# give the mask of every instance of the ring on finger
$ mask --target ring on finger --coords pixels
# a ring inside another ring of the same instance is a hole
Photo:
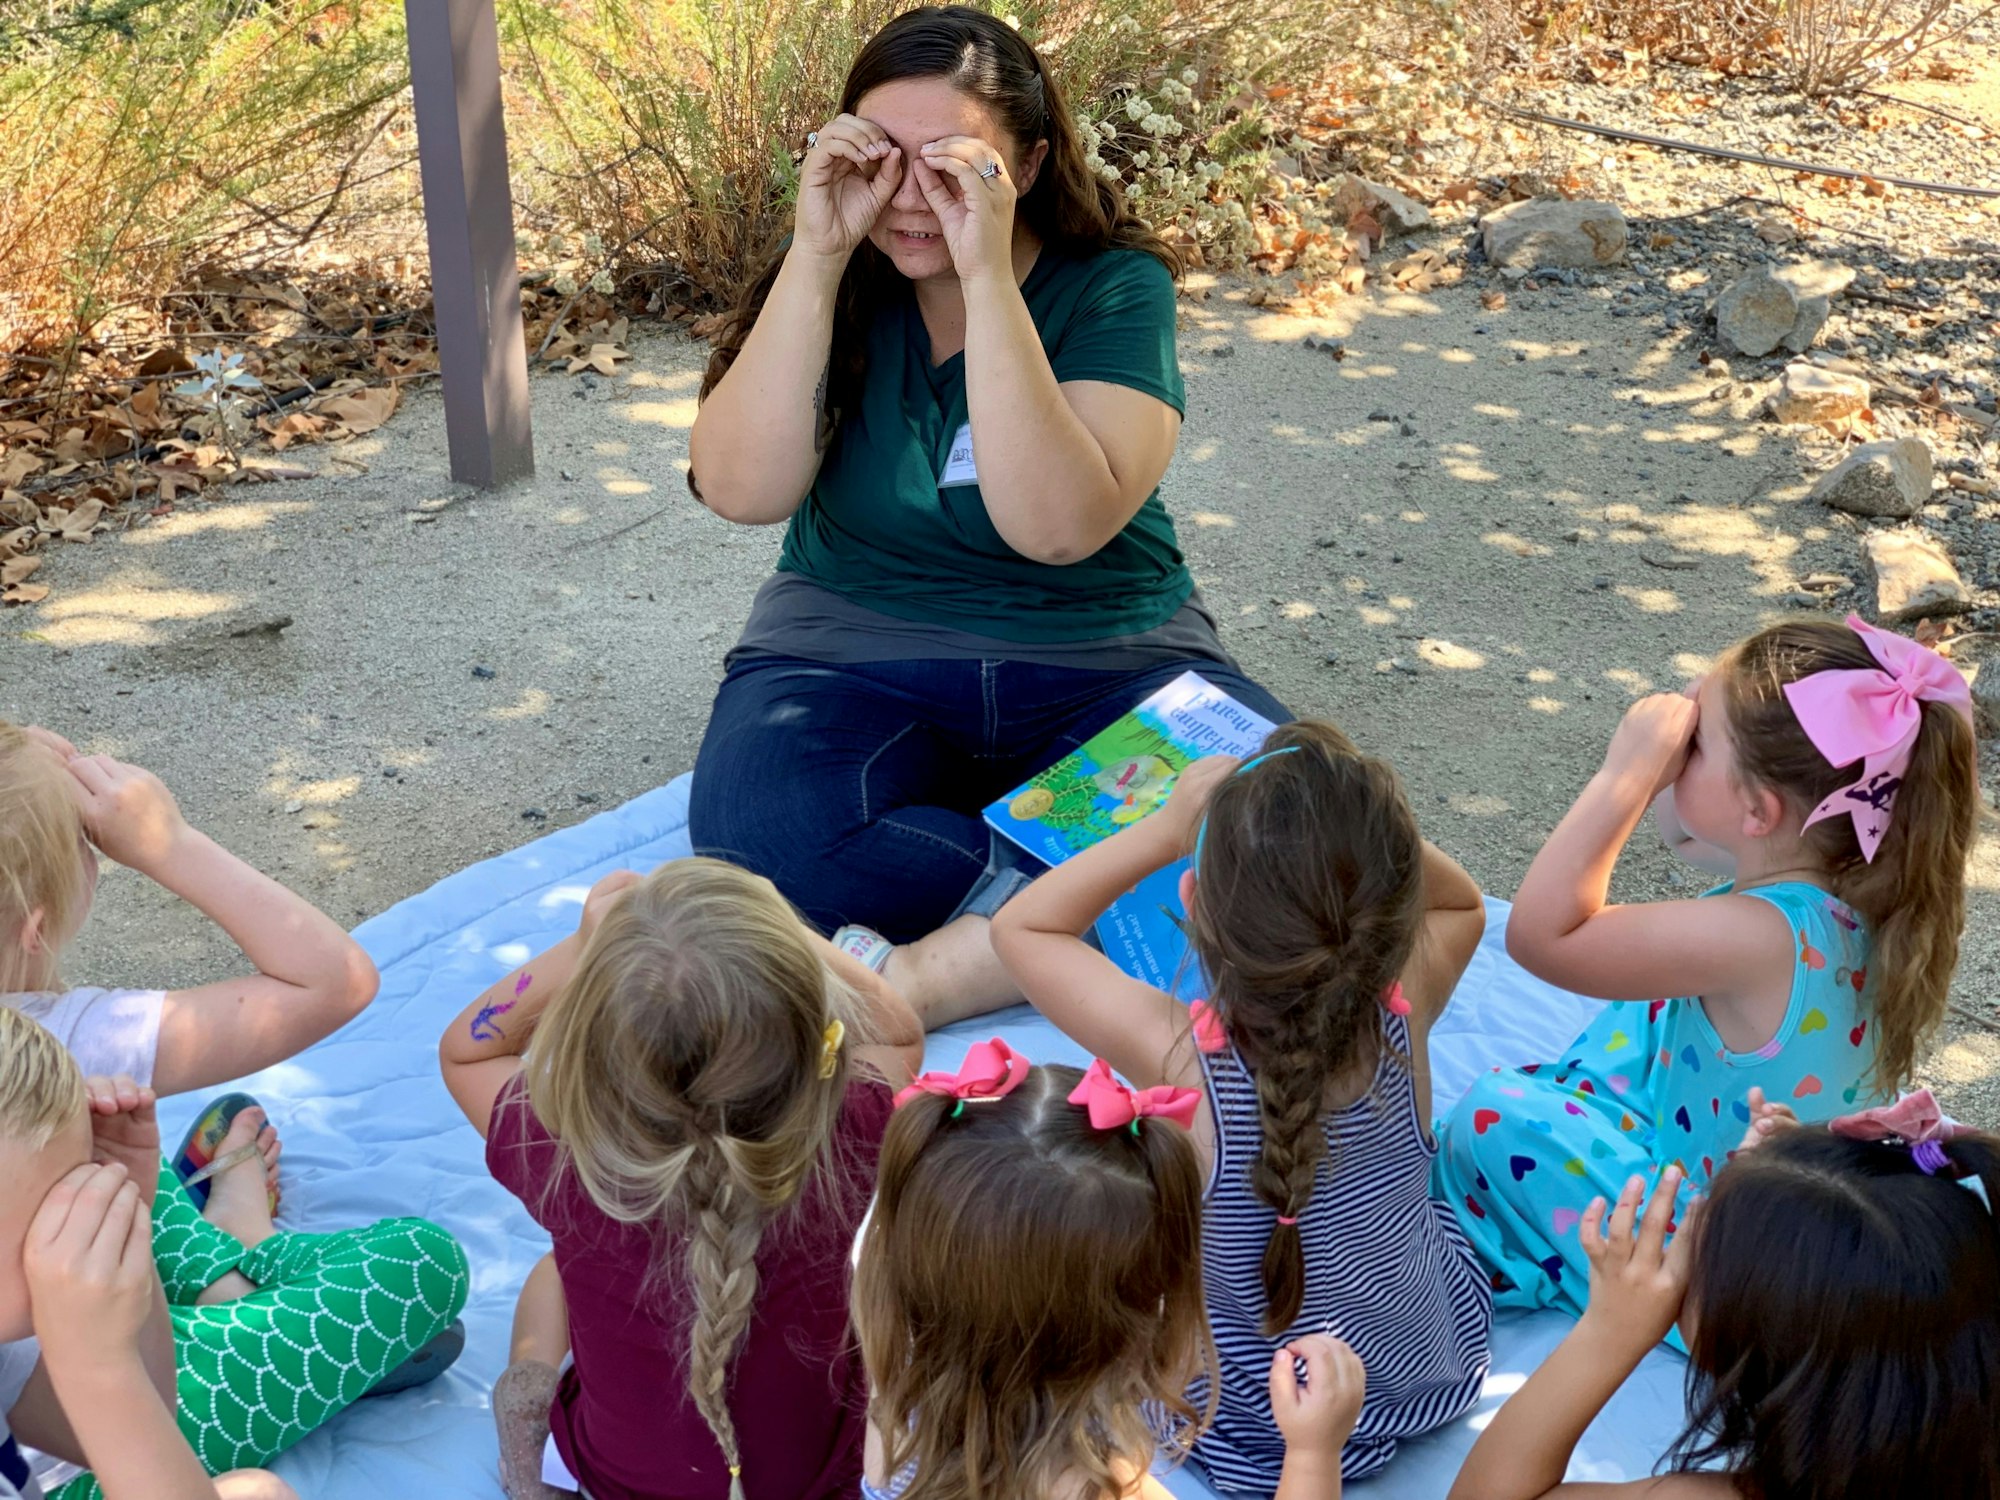
[[[819,133],[816,130],[808,133],[805,139],[808,150],[816,148],[819,137]]]
[[[1001,168],[997,160],[991,160],[977,173],[982,180],[991,180],[999,175]]]

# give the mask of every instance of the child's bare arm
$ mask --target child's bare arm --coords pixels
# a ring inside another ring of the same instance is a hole
[[[244,977],[167,994],[152,1085],[162,1094],[186,1092],[242,1075],[294,1055],[357,1016],[375,994],[378,978],[373,963],[340,927],[302,898],[226,851],[186,824],[170,792],[149,771],[103,756],[84,756],[52,734],[43,740],[66,755],[73,791],[89,837],[104,854],[153,880],[203,912],[234,940],[258,972]]]
[[[817,932],[807,929],[833,974],[855,994],[866,1012],[870,1038],[854,1046],[852,1055],[879,1075],[891,1088],[899,1089],[908,1084],[922,1065],[925,1041],[924,1027],[902,994],[881,975],[832,944]]]
[[[439,1043],[440,1072],[447,1089],[481,1137],[487,1136],[496,1099],[520,1069],[521,1058],[548,1003],[569,982],[590,935],[606,909],[642,877],[630,871],[615,871],[601,878],[586,897],[576,932],[514,969],[486,989],[448,1024]]]
[[[1483,937],[1486,921],[1483,896],[1475,880],[1453,859],[1427,840],[1423,844],[1423,872],[1426,906],[1421,937],[1401,980],[1413,1012],[1429,1022],[1441,1015]]]

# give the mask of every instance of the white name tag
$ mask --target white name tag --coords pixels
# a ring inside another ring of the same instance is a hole
[[[972,432],[969,422],[959,429],[953,440],[946,464],[938,482],[940,488],[978,484],[973,452]]]

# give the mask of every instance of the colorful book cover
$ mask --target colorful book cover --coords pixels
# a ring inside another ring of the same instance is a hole
[[[1189,951],[1185,935],[1186,912],[1180,897],[1180,876],[1189,866],[1184,859],[1151,874],[1130,892],[1118,898],[1094,925],[1102,950],[1122,971],[1185,1002],[1207,997],[1208,987],[1198,959]]]
[[[1192,672],[1186,672],[1052,766],[985,809],[988,825],[1051,867],[1150,814],[1165,801],[1180,770],[1197,758],[1220,754],[1243,756],[1253,753],[1275,726]]]

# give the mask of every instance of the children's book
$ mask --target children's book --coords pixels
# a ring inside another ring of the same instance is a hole
[[[1191,671],[1181,675],[1052,766],[984,810],[988,825],[1051,867],[1149,815],[1165,802],[1181,769],[1205,755],[1252,755],[1275,726]],[[1186,999],[1204,993],[1197,965],[1187,958],[1178,880],[1187,863],[1179,860],[1118,900],[1096,925],[1104,950],[1124,971]]]

